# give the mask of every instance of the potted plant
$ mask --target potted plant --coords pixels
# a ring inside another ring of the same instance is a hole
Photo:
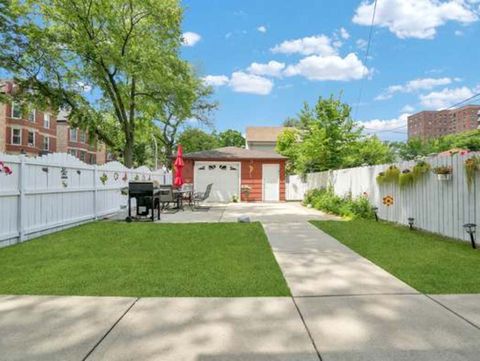
[[[377,175],[376,180],[378,184],[383,184],[385,181],[385,172],[381,172]]]
[[[238,203],[239,200],[237,195],[233,195],[232,198],[232,202],[234,203]]]
[[[392,165],[386,170],[385,175],[385,181],[390,182],[398,182],[400,173],[400,171],[398,167],[394,165]]]
[[[248,185],[242,185],[241,188],[241,192],[244,196],[247,201],[248,201],[248,199],[250,195],[251,191],[251,187]]]
[[[480,156],[473,156],[465,160],[465,166],[466,176],[467,180],[468,190],[471,190],[471,187],[474,182],[475,178],[475,174],[477,170],[480,170]]]
[[[399,176],[399,184],[401,188],[411,185],[414,183],[414,176],[413,172],[409,169],[404,169]]]
[[[451,179],[452,175],[452,167],[450,166],[439,166],[434,168],[433,167],[433,172],[438,175],[437,176],[438,180],[443,181],[447,181]]]
[[[417,178],[427,173],[431,168],[430,164],[423,160],[419,160],[414,166],[412,170],[413,171],[413,175],[416,179]]]

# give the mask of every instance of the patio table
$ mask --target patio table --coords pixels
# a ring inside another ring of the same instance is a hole
[[[191,195],[192,191],[188,190],[180,190],[174,189],[173,192],[174,196],[175,195],[177,202],[177,209],[179,209],[184,210],[183,203],[184,198],[188,198],[185,196],[188,196],[189,201],[189,205],[191,205]]]

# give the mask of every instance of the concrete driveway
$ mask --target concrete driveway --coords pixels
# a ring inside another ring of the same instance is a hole
[[[0,296],[0,361],[35,360],[84,360],[267,361],[328,361],[404,361],[409,360],[432,361],[478,361],[480,352],[480,295],[423,295],[310,224],[307,220],[331,218],[295,203],[245,204],[218,205],[196,212],[186,211],[164,216],[163,221],[186,222],[193,220],[204,222],[233,222],[241,215],[247,215],[254,221],[262,222],[275,256],[291,290],[293,297],[273,298],[156,298]]]

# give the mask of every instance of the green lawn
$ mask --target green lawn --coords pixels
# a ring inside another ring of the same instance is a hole
[[[36,239],[19,245],[0,249],[1,276],[0,281],[0,294],[73,295],[121,296],[287,296],[290,292],[272,252],[260,223],[243,224],[231,223],[203,224],[177,224],[127,223],[103,221],[84,225]]]
[[[480,293],[480,281],[478,277],[480,266],[480,252],[472,249],[469,243],[464,243],[419,231],[411,231],[406,227],[394,225],[389,223],[366,220],[354,220],[350,221],[312,221],[313,224],[355,251],[378,265],[421,292],[435,294],[462,293]]]

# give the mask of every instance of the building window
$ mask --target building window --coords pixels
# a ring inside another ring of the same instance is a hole
[[[69,149],[68,152],[69,154],[75,157],[76,157],[76,150],[74,149]]]
[[[14,145],[21,145],[22,143],[22,136],[21,129],[17,128],[12,128],[11,140],[11,144]]]
[[[48,151],[50,147],[49,145],[50,141],[49,139],[50,139],[49,137],[45,136],[43,139],[43,149],[44,151]]]
[[[79,131],[79,136],[80,142],[85,143],[86,143],[86,132],[82,131]]]
[[[82,151],[80,153],[80,159],[81,161],[85,161],[85,153],[86,152]]]
[[[78,134],[77,129],[70,129],[70,141],[75,142],[79,141],[78,140]]]
[[[35,145],[35,133],[32,131],[28,131],[28,146],[34,147]]]
[[[50,128],[50,121],[51,117],[49,113],[44,113],[44,128]]]
[[[31,122],[35,123],[36,113],[36,111],[37,110],[33,109],[29,112],[28,116],[28,120]]]
[[[21,108],[18,103],[12,102],[11,107],[11,117],[13,118],[20,119],[22,114],[21,113]]]

